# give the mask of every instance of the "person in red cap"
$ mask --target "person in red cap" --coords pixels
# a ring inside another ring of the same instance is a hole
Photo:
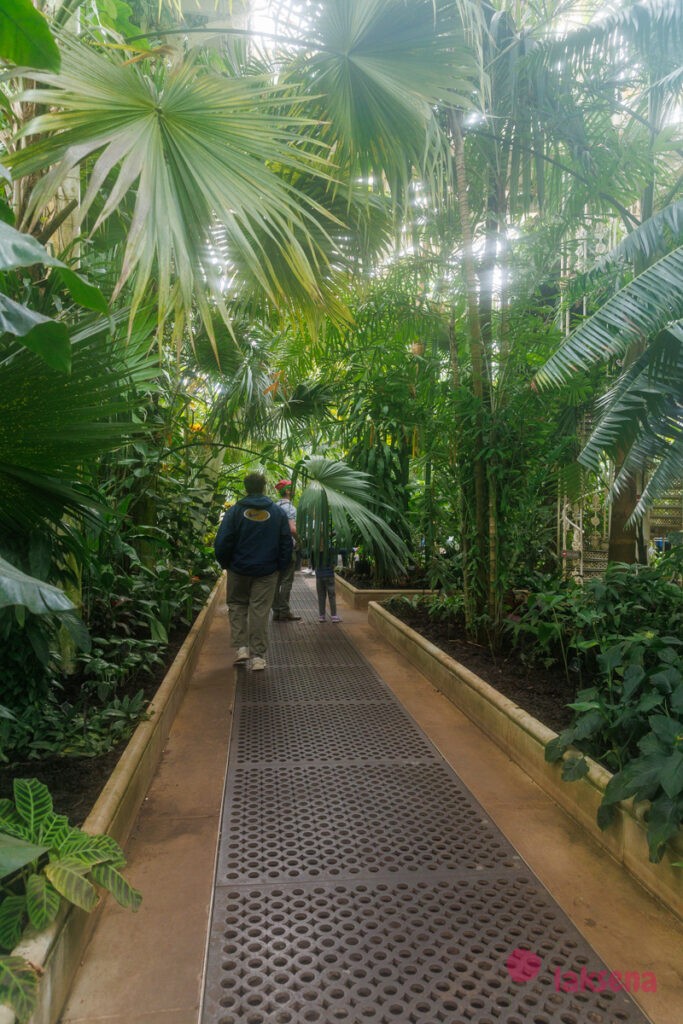
[[[299,621],[302,617],[292,613],[290,606],[290,598],[296,564],[296,548],[298,544],[298,537],[296,527],[296,509],[292,501],[292,481],[288,479],[282,479],[276,483],[275,488],[279,496],[276,504],[280,507],[287,517],[294,544],[290,564],[285,570],[280,572],[272,604],[273,616],[273,621]]]

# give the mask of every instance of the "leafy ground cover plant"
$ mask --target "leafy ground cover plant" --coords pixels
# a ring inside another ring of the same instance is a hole
[[[120,873],[126,862],[123,852],[114,839],[106,835],[90,835],[70,825],[66,817],[55,813],[49,789],[35,779],[17,779],[14,783],[14,800],[0,799],[0,1002],[11,1007],[20,1022],[27,1021],[35,1007],[38,980],[36,970],[12,952],[28,929],[42,930],[53,923],[64,901],[90,913],[99,901],[98,887],[110,892],[122,907],[137,911],[143,898]]]
[[[598,816],[599,825],[605,829],[613,819],[618,801],[632,797],[638,802],[649,801],[646,817],[650,860],[659,862],[668,840],[678,833],[683,821],[683,640],[682,548],[675,548],[651,566],[610,565],[603,578],[586,581],[585,585],[565,584],[529,596],[526,610],[510,628],[525,657],[560,666],[577,681],[577,699],[568,706],[574,711],[574,722],[546,746],[546,758],[550,763],[562,760],[562,777],[569,782],[587,775],[589,755],[615,773],[606,791]]]

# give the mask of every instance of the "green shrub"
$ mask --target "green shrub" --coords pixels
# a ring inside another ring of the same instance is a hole
[[[677,833],[683,820],[683,640],[682,548],[675,548],[651,566],[611,565],[601,579],[591,579],[582,585],[564,584],[529,596],[525,612],[509,626],[515,641],[526,658],[541,660],[547,666],[556,664],[581,687],[573,704],[574,722],[546,747],[546,759],[550,762],[563,761],[562,776],[568,782],[587,775],[589,755],[615,773],[606,791],[597,819],[602,829],[614,819],[616,802],[629,797],[649,802],[646,817],[650,860],[660,861],[667,841]]]
[[[69,824],[65,816],[54,813],[51,796],[47,788],[35,779],[20,779],[14,781],[14,801],[0,798],[0,1002],[11,1007],[21,1023],[29,1018],[36,1004],[37,972],[21,958],[10,955],[28,928],[43,930],[54,921],[64,901],[90,913],[99,901],[98,886],[110,892],[122,907],[137,911],[142,895],[129,884],[120,872],[126,863],[122,850],[112,837],[104,835],[91,836]]]

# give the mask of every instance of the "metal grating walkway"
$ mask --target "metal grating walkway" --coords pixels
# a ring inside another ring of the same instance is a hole
[[[293,604],[306,621],[272,626],[267,671],[255,674],[240,668],[221,836],[201,1024],[578,1024],[643,1024],[647,1019],[624,991],[614,990],[598,974],[605,966],[338,625],[317,623],[316,595],[297,579]],[[516,950],[527,950],[541,959],[518,957]]]

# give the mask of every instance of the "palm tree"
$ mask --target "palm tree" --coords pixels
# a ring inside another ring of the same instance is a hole
[[[683,274],[683,247],[679,246],[661,257],[629,281],[566,339],[537,376],[541,385],[556,385],[570,380],[597,363],[611,362],[625,367],[601,402],[600,419],[579,458],[583,465],[598,473],[605,455],[614,460],[618,467],[612,490],[613,498],[621,497],[636,477],[655,467],[649,482],[635,502],[632,498],[623,517],[626,528],[640,519],[657,499],[683,481],[683,291],[680,284]],[[644,257],[655,241],[657,250],[666,244],[669,229],[681,238],[683,203],[679,202],[636,229],[602,267],[607,267],[621,258]],[[611,560],[632,561],[633,537],[629,537],[625,548],[612,549]],[[638,348],[641,352],[629,361],[629,355]]]
[[[630,272],[634,278],[569,338],[538,379],[542,382],[562,382],[593,362],[617,358],[624,371],[602,402],[602,417],[580,458],[583,463],[595,470],[605,453],[614,461],[616,477],[611,496],[610,561],[645,560],[641,520],[648,506],[681,478],[680,434],[681,396],[679,359],[680,267],[681,204],[674,201],[681,191],[680,154],[668,148],[669,126],[678,116],[682,80],[680,62],[683,28],[680,5],[668,2],[635,6],[605,16],[562,41],[566,72],[573,77],[595,76],[596,62],[611,51],[613,70],[606,82],[622,81],[621,93],[610,97],[609,108],[621,124],[620,134],[637,172],[628,208],[619,210],[628,236],[602,264]],[[644,490],[635,479],[654,463],[659,467]],[[558,43],[550,49],[549,59],[558,58]],[[638,530],[637,555],[632,529]]]
[[[315,6],[309,36],[287,64],[279,54],[278,82],[248,66],[236,74],[195,58],[130,63],[129,54],[102,51],[61,32],[61,73],[35,72],[39,86],[24,97],[44,110],[22,131],[22,146],[7,159],[15,176],[41,175],[28,206],[26,226],[35,229],[46,206],[70,171],[83,163],[87,168],[87,188],[78,214],[84,225],[103,188],[108,194],[89,229],[94,232],[117,210],[124,212],[133,199],[124,258],[115,295],[132,280],[132,309],[141,302],[153,275],[157,279],[161,319],[172,311],[180,332],[195,301],[210,332],[212,307],[227,317],[222,290],[226,282],[245,273],[275,305],[287,305],[289,283],[296,282],[298,299],[320,310],[334,295],[324,283],[342,254],[332,238],[340,219],[328,209],[337,190],[348,191],[347,182],[373,174],[375,190],[387,179],[397,195],[414,170],[422,168],[429,130],[437,139],[431,105],[444,95],[468,104],[471,90],[466,73],[472,65],[452,2],[439,3],[436,21],[431,0],[405,5],[402,0],[343,0]],[[316,179],[327,187],[330,199],[317,199],[303,185]],[[210,239],[223,236],[232,264],[218,266],[221,247]]]

